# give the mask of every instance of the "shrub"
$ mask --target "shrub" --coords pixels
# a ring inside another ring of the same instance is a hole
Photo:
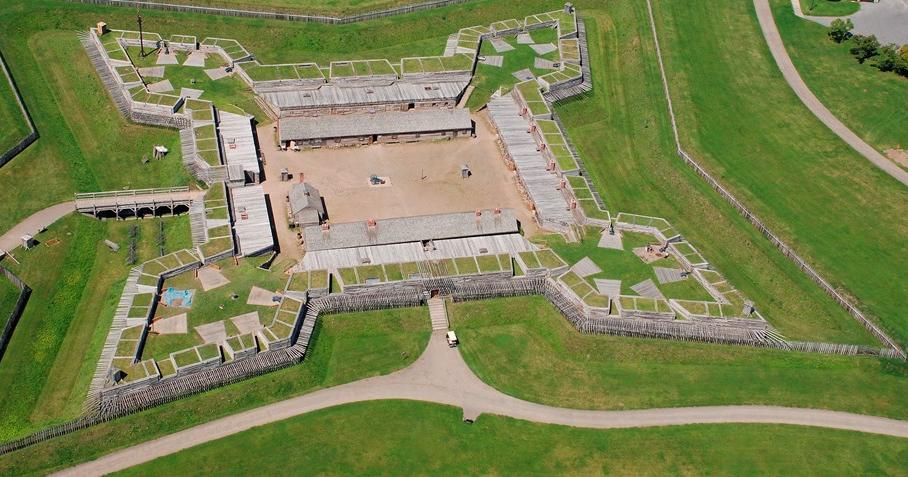
[[[897,65],[902,59],[899,55],[896,49],[896,45],[885,45],[877,50],[877,54],[874,58],[871,64],[878,69],[885,72],[896,70]]]
[[[855,35],[852,39],[853,44],[849,51],[858,59],[859,63],[862,63],[869,58],[876,56],[880,47],[880,44],[875,35],[864,36],[866,35]]]
[[[827,34],[831,39],[837,43],[840,43],[852,37],[851,31],[854,27],[852,21],[849,19],[844,20],[837,18],[830,24]]]

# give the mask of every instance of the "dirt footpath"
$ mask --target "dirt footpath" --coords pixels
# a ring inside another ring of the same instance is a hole
[[[427,143],[364,146],[313,150],[298,152],[277,150],[274,144],[274,131],[271,125],[259,127],[258,132],[266,162],[264,189],[271,199],[282,250],[288,252],[288,245],[298,249],[296,234],[285,226],[285,200],[290,187],[301,175],[319,190],[324,199],[330,220],[334,223],[442,213],[472,211],[476,209],[513,208],[527,235],[536,234],[537,229],[526,203],[516,187],[516,174],[507,168],[497,147],[495,135],[484,114],[474,115],[477,137]],[[371,174],[386,177],[389,185],[376,187],[368,185]],[[280,182],[280,170],[286,167],[294,177],[290,182]],[[467,179],[461,178],[461,167],[464,163],[470,167],[473,175]]]

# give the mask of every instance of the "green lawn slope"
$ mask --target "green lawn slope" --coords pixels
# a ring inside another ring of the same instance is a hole
[[[908,419],[908,404],[902,395],[908,383],[908,367],[903,363],[881,359],[835,356],[733,346],[580,334],[543,297],[522,297],[486,301],[457,303],[449,307],[451,323],[461,341],[460,350],[469,366],[481,379],[505,393],[530,401],[558,406],[585,409],[618,409],[735,404],[760,404],[833,409]]]
[[[0,129],[0,153],[7,151],[25,137],[30,131],[28,123],[20,108],[10,84],[6,75],[0,69],[0,122],[3,126]]]
[[[178,3],[221,8],[284,12],[299,14],[306,14],[332,16],[346,16],[403,6],[410,4],[423,3],[419,0],[174,0],[169,3]]]
[[[139,226],[138,258],[141,262],[158,256],[157,240],[159,224],[157,220],[130,222],[102,222],[73,213],[36,236],[40,243],[35,249],[15,251],[19,264],[7,260],[3,263],[34,289],[0,365],[0,404],[4,417],[0,425],[0,439],[6,440],[79,415],[98,359],[129,269],[125,262],[129,228],[133,225]],[[191,246],[188,216],[165,219],[165,253]],[[121,244],[120,252],[112,252],[103,243],[104,238]]]
[[[683,145],[773,230],[791,244],[833,284],[854,299],[902,345],[908,344],[908,322],[903,313],[908,287],[901,286],[908,263],[905,238],[908,234],[908,190],[855,152],[815,118],[788,87],[774,63],[765,44],[750,2],[731,2],[682,4],[661,0],[655,2],[656,15]]]
[[[908,440],[826,429],[765,425],[697,425],[642,429],[596,430],[537,424],[497,416],[483,415],[472,425],[461,422],[461,409],[427,403],[400,401],[379,401],[352,404],[319,411],[257,428],[151,461],[115,475],[152,476],[164,472],[182,474],[202,469],[213,474],[257,473],[280,474],[289,469],[304,469],[307,474],[368,475],[448,475],[680,475],[709,473],[714,475],[897,474],[903,470],[901,459],[908,450]]]
[[[428,312],[425,308],[405,308],[387,311],[327,315],[320,318],[305,361],[301,364],[187,398],[52,440],[11,454],[0,456],[0,475],[40,475],[100,456],[115,449],[132,445],[213,419],[323,388],[368,377],[390,373],[413,362],[427,345],[430,334]]]
[[[665,217],[711,261],[735,286],[756,302],[761,312],[787,337],[795,339],[874,344],[875,340],[810,281],[728,205],[676,156],[645,3],[637,2],[614,2],[603,8],[593,7],[581,10],[586,22],[595,92],[582,100],[569,101],[556,107],[609,209]]]
[[[867,63],[860,65],[849,52],[850,43],[836,44],[826,36],[827,27],[795,17],[788,0],[772,0],[773,14],[788,53],[802,78],[818,98],[839,119],[863,139],[883,153],[890,149],[908,149],[908,79],[892,73],[881,72]]]

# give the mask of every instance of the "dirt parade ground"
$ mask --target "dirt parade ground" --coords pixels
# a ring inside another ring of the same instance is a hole
[[[484,114],[475,115],[476,137],[434,142],[350,147],[301,151],[281,151],[275,146],[273,125],[259,127],[258,133],[265,160],[265,190],[270,198],[282,251],[287,256],[298,255],[296,233],[286,226],[287,209],[286,196],[292,184],[298,182],[300,177],[317,188],[324,199],[330,221],[334,223],[433,214],[470,211],[478,209],[513,208],[527,235],[538,232],[527,204],[516,187],[516,174],[507,167],[496,144],[496,137]],[[383,178],[388,182],[379,186],[370,186],[369,179],[373,174]],[[280,172],[285,168],[294,176],[287,182],[280,182]],[[470,168],[472,176],[466,179],[460,177],[463,164]]]

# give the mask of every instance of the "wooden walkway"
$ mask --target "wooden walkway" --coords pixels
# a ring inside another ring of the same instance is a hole
[[[547,169],[548,161],[538,150],[532,135],[528,133],[530,126],[528,121],[520,116],[520,110],[512,95],[506,95],[492,100],[488,105],[489,116],[497,131],[509,157],[516,167],[520,183],[529,199],[533,203],[537,217],[543,227],[564,232],[576,223],[574,217],[568,208],[568,204],[560,190],[560,180],[556,173]]]
[[[135,295],[139,293],[138,280],[141,275],[141,268],[137,267],[130,270],[128,277],[115,312],[112,324],[109,330],[89,388],[89,404],[92,400],[91,397],[96,395],[104,387],[108,380],[109,369],[117,348],[121,333],[128,325],[128,315]]]
[[[131,216],[140,217],[144,215],[155,216],[165,209],[167,213],[175,213],[177,207],[185,207],[188,211],[196,198],[201,199],[203,192],[199,191],[190,191],[188,187],[176,187],[172,188],[146,189],[85,193],[75,194],[75,207],[77,211],[84,214],[96,216],[100,218],[106,213],[113,213],[115,217]]]

